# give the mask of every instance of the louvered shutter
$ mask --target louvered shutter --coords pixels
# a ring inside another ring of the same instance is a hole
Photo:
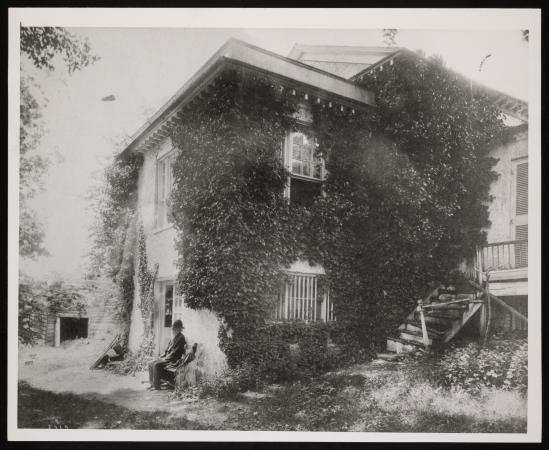
[[[528,214],[528,163],[517,164],[516,173],[516,216],[521,215]]]
[[[516,243],[515,256],[515,267],[528,267],[528,242],[527,244],[528,236],[528,227],[527,223],[522,225],[517,225],[515,229],[515,233],[516,239],[522,241],[526,240],[526,242],[520,242]]]

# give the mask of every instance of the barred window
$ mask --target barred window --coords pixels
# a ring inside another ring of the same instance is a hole
[[[302,320],[307,322],[322,321],[334,321],[335,319],[333,304],[330,299],[329,292],[320,285],[318,277],[313,274],[296,274],[289,274],[289,280],[281,287],[272,316],[273,320]]]

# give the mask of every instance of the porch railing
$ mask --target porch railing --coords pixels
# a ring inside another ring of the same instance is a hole
[[[507,270],[528,267],[528,239],[523,240],[519,240],[491,243],[479,249],[477,257],[480,261],[477,261],[482,272],[498,270]]]

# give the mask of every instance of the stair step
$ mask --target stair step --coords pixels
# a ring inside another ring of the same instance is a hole
[[[423,336],[422,332],[411,331],[407,330],[400,330],[399,337],[402,339],[406,339],[406,340],[418,342],[418,343],[423,344]],[[432,345],[434,341],[438,339],[439,337],[432,334],[427,333],[428,341],[428,345]]]
[[[468,304],[456,304],[452,303],[450,304],[446,304],[443,302],[439,303],[433,303],[438,306],[435,309],[438,311],[464,311],[468,309]],[[428,309],[427,309],[426,311],[432,311]]]
[[[414,341],[410,341],[397,337],[392,336],[387,338],[387,351],[397,353],[397,354],[401,353],[405,353],[416,350],[418,348],[424,348],[423,344]]]
[[[463,314],[466,310],[448,309],[444,308],[444,309],[440,308],[435,310],[429,311],[424,311],[424,317],[430,317],[447,318],[453,320],[461,318]]]
[[[399,326],[399,330],[403,330],[414,331],[422,333],[422,329],[420,321],[408,321],[403,324]],[[446,330],[438,329],[431,326],[427,326],[427,332],[430,336],[432,334],[436,336],[441,336],[445,334]]]
[[[396,361],[402,358],[403,355],[401,354],[396,353],[392,352],[387,352],[389,353],[379,353],[377,354],[377,358],[380,359],[387,361]]]
[[[429,327],[441,328],[445,329],[449,327],[456,318],[452,317],[444,316],[439,316],[434,314],[424,314],[424,318],[426,323]],[[420,322],[420,317],[418,312],[415,316],[415,321]]]

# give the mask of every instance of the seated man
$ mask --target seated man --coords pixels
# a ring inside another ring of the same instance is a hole
[[[165,369],[176,368],[181,358],[185,353],[186,340],[184,336],[181,332],[184,327],[181,320],[176,320],[172,326],[172,337],[164,353],[160,357],[149,365],[149,381],[151,385],[148,389],[160,389],[160,384],[161,378],[171,378],[173,374]]]

